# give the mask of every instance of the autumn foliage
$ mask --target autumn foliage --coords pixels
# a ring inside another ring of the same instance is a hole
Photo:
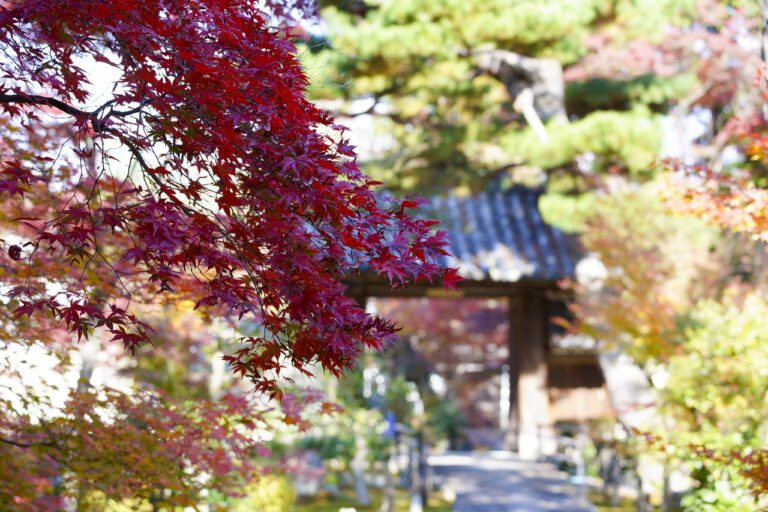
[[[199,502],[201,491],[219,489],[228,493],[258,476],[261,470],[254,461],[268,454],[268,450],[254,439],[250,430],[257,424],[263,427],[264,421],[244,397],[227,396],[219,402],[197,401],[193,404],[176,401],[160,393],[145,391],[128,395],[113,389],[98,391],[73,391],[56,419],[45,419],[41,414],[29,414],[30,402],[17,407],[18,412],[0,422],[5,434],[11,422],[15,423],[13,439],[3,440],[12,447],[0,451],[0,474],[4,475],[0,488],[0,504],[22,511],[61,510],[65,501],[79,495],[81,506],[85,503],[88,490],[97,490],[108,499],[150,500],[160,507],[189,506]],[[34,397],[34,409],[59,406],[44,397]],[[9,404],[0,401],[6,411]]]
[[[756,120],[749,122],[741,120],[733,120],[730,124],[729,136],[741,146],[753,169],[746,168],[734,169],[727,173],[719,172],[705,165],[687,165],[674,161],[667,162],[667,167],[676,172],[669,179],[665,200],[669,207],[679,214],[686,214],[699,217],[713,224],[735,231],[745,233],[763,241],[768,241],[768,193],[761,170],[768,162],[768,137],[764,132],[764,122]]]
[[[303,370],[315,362],[336,375],[349,366],[363,347],[380,347],[394,333],[392,324],[366,313],[344,293],[343,277],[363,266],[388,276],[394,284],[444,275],[435,261],[445,244],[444,233],[434,231],[432,221],[410,218],[409,211],[421,201],[380,199],[370,188],[376,184],[361,173],[342,127],[303,97],[307,81],[279,13],[294,12],[281,2],[269,2],[264,12],[251,0],[211,0],[89,1],[63,0],[6,2],[0,11],[0,104],[3,114],[0,179],[0,197],[3,201],[2,277],[20,333],[30,321],[62,326],[80,339],[99,327],[129,350],[152,341],[152,331],[132,310],[132,304],[164,297],[184,297],[218,314],[255,319],[261,331],[239,340],[239,349],[226,357],[233,371],[251,379],[260,389],[279,394],[276,377],[285,363]],[[104,85],[104,75],[117,77]]]
[[[4,350],[17,344],[58,350],[60,355],[88,336],[117,342],[132,353],[162,341],[146,314],[154,305],[192,304],[203,318],[221,318],[249,325],[228,345],[227,368],[267,396],[284,399],[278,422],[301,426],[300,408],[313,397],[290,395],[282,385],[286,366],[310,375],[314,365],[339,376],[365,347],[381,348],[393,336],[394,326],[344,295],[344,277],[361,269],[386,275],[394,286],[418,279],[438,280],[451,287],[456,274],[435,263],[447,241],[433,221],[411,217],[422,199],[396,200],[373,192],[376,183],[361,173],[343,127],[305,98],[306,79],[291,38],[294,16],[313,16],[309,0],[200,0],[27,0],[0,2],[0,262],[0,341]],[[0,508],[35,510],[56,509],[66,498],[83,504],[92,488],[115,500],[133,496],[158,506],[190,506],[217,488],[232,495],[256,473],[266,452],[257,440],[265,407],[233,394],[214,401],[188,400],[141,388],[130,394],[110,388],[95,389],[83,378],[62,403],[46,404],[43,396],[4,385],[0,411]]]

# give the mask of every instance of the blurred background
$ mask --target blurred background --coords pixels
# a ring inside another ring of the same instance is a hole
[[[451,510],[457,495],[447,483],[451,474],[435,463],[441,453],[510,453],[519,461],[548,462],[568,489],[601,510],[765,511],[765,449],[768,432],[768,306],[765,253],[768,170],[760,4],[752,1],[678,0],[320,0],[320,18],[290,29],[310,80],[308,95],[346,126],[364,172],[380,182],[381,197],[418,194],[431,202],[413,214],[439,219],[453,241],[444,263],[458,268],[463,280],[454,292],[428,282],[392,291],[387,282],[363,273],[348,278],[348,295],[400,326],[400,340],[381,353],[368,353],[343,377],[290,375],[295,390],[279,407],[264,398],[257,430],[266,477],[242,485],[242,498],[206,493],[207,510],[264,511]],[[233,380],[220,356],[235,349],[229,341],[259,326],[203,317],[190,304],[154,305],[151,312],[159,343],[130,357],[98,335],[72,352],[51,353],[51,344],[4,348],[2,406],[18,410],[33,403],[37,416],[50,415],[71,389],[106,384],[124,391],[152,388],[195,408],[196,400],[216,400],[226,392],[245,393],[249,386]],[[93,488],[79,499],[77,510],[154,510],[151,501],[108,499]]]

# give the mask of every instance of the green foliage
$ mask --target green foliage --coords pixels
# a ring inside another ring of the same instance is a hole
[[[571,165],[575,156],[592,151],[598,156],[594,171],[601,172],[611,165],[638,175],[646,172],[659,145],[659,131],[648,108],[665,110],[670,102],[689,93],[698,83],[693,72],[666,78],[649,69],[618,77],[590,76],[566,87],[566,108],[574,125],[550,126],[552,142],[544,145],[525,127],[527,123],[512,106],[514,99],[501,80],[479,70],[477,59],[485,50],[500,49],[535,58],[554,58],[566,69],[606,44],[620,51],[629,41],[642,40],[657,45],[666,35],[669,26],[689,24],[695,13],[696,0],[675,1],[583,0],[532,1],[381,0],[376,2],[359,2],[331,0],[320,2],[327,32],[311,40],[303,58],[312,80],[311,94],[318,99],[352,100],[366,97],[365,113],[373,116],[376,131],[387,136],[388,141],[364,162],[366,172],[396,191],[442,192],[451,187],[481,188],[510,165],[529,165],[547,171]],[[356,116],[362,108],[348,104],[339,109]]]
[[[699,512],[755,512],[759,510],[754,497],[749,491],[749,482],[734,471],[729,471],[726,466],[713,473],[709,473],[702,487],[683,497],[682,504],[685,510]]]
[[[346,468],[354,454],[355,444],[354,437],[351,432],[345,429],[338,429],[332,427],[328,429],[324,428],[323,435],[309,435],[300,438],[296,445],[298,448],[316,451],[319,457],[324,461],[335,460],[343,461],[342,464]]]
[[[691,91],[697,84],[697,78],[691,73],[683,73],[668,77],[661,77],[647,73],[627,80],[610,79],[599,77],[579,82],[570,82],[566,84],[565,92],[566,96],[566,107],[570,113],[585,113],[599,109],[621,110],[628,109],[635,105],[648,105],[658,109],[664,107],[667,102],[683,97]]]
[[[291,448],[305,450],[315,450],[323,462],[326,469],[331,472],[331,478],[336,478],[338,474],[348,472],[357,448],[356,437],[361,435],[368,451],[368,462],[384,461],[392,440],[383,436],[386,423],[381,412],[363,407],[346,406],[343,412],[315,417],[311,421],[311,426],[296,439]]]
[[[371,3],[372,7],[363,18],[339,7],[340,2],[320,2],[327,7],[321,12],[328,25],[328,34],[333,46],[343,54],[356,57],[348,66],[358,73],[396,75],[404,63],[414,63],[423,69],[429,66],[423,59],[427,54],[437,60],[458,60],[462,55],[455,50],[489,47],[506,49],[533,57],[554,57],[566,64],[574,62],[587,51],[582,41],[584,37],[607,25],[620,44],[635,38],[660,38],[664,33],[664,24],[685,24],[697,1],[649,0],[640,2],[623,0],[555,0],[544,2],[525,0],[512,3],[501,0],[483,1],[385,0]]]
[[[390,411],[394,413],[398,421],[410,424],[414,418],[413,406],[407,397],[414,388],[414,384],[404,374],[389,370],[388,358],[394,357],[395,352],[391,350],[382,355],[372,354],[367,361],[359,365],[347,374],[347,378],[339,384],[337,392],[340,403],[346,408],[375,408],[381,411]],[[381,377],[387,381],[382,394],[378,394],[377,386],[373,386],[372,393],[368,398],[364,396],[364,385],[363,372],[366,365],[381,372]]]
[[[210,492],[205,498],[212,512],[290,512],[294,510],[296,495],[288,478],[278,475],[271,474],[262,476],[247,484],[241,491],[242,497],[235,498],[227,496],[215,491]]]
[[[442,400],[427,409],[427,424],[438,439],[454,439],[458,437],[463,429],[467,424],[466,418],[456,405],[455,403],[449,400]]]
[[[704,457],[698,448],[691,451],[689,447],[703,447],[714,452],[748,454],[751,450],[762,447],[768,411],[764,395],[768,387],[768,346],[764,343],[768,333],[768,322],[765,315],[768,303],[761,295],[751,293],[743,297],[730,293],[722,301],[708,300],[698,303],[684,323],[683,341],[678,350],[669,360],[665,370],[669,377],[660,393],[665,415],[673,421],[675,428],[669,431],[669,440],[677,449],[676,456],[691,463],[694,470],[692,474],[698,481],[696,490],[683,501],[687,511],[750,511],[762,509],[749,491],[749,480],[739,473],[740,465],[736,458]]]
[[[588,217],[594,214],[596,197],[592,194],[583,194],[576,196],[553,193],[549,193],[542,195],[539,199],[539,209],[543,218],[546,223],[554,226],[568,233],[577,233],[581,231]]]
[[[691,15],[695,13],[700,0],[612,0],[615,23],[606,29],[607,32],[616,37],[618,41],[625,42],[638,39],[657,41],[662,37],[667,26],[681,26],[691,22]]]
[[[547,126],[551,140],[547,143],[541,143],[531,129],[526,129],[519,132],[510,132],[500,138],[500,144],[506,151],[509,157],[522,163],[547,169],[565,166],[574,161],[577,156],[587,152],[593,153],[596,159],[591,168],[596,171],[614,166],[627,169],[634,175],[648,175],[652,172],[651,165],[660,147],[660,127],[649,110],[643,107],[638,107],[629,112],[609,111],[602,111],[591,113],[581,120],[571,123],[553,123]]]
[[[360,512],[370,512],[379,511],[383,500],[383,493],[381,489],[371,487],[369,491],[371,498],[371,504],[362,506],[356,503],[353,498],[346,493],[331,497],[319,496],[307,503],[299,503],[294,506],[293,512],[336,512],[345,507],[352,508]],[[424,507],[424,512],[450,512],[452,508],[452,502],[441,497],[433,492],[428,497],[427,502]],[[394,512],[409,512],[410,492],[405,489],[396,488],[394,494]],[[351,489],[348,494],[352,494]]]
[[[153,512],[153,507],[149,500],[138,498],[128,498],[120,500],[113,500],[108,498],[103,492],[96,490],[90,490],[82,492],[77,506],[77,512]]]
[[[747,448],[761,445],[758,429],[768,420],[768,407],[765,403],[765,394],[768,386],[768,322],[766,318],[768,303],[759,295],[751,294],[743,299],[728,297],[722,302],[711,300],[699,302],[688,319],[688,327],[683,330],[684,342],[677,353],[670,358],[667,367],[669,378],[663,392],[665,401],[676,418],[695,427],[695,438],[699,444],[713,449],[720,446]]]

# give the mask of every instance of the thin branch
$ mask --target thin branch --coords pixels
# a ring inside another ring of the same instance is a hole
[[[149,102],[149,100],[144,100],[135,108],[125,111],[116,110],[111,107],[111,102],[107,103],[98,109],[92,112],[80,109],[58,99],[45,96],[31,94],[27,95],[13,94],[0,94],[0,104],[8,104],[41,105],[53,107],[76,118],[90,120],[94,130],[99,133],[106,129],[106,125],[103,119],[98,118],[100,112],[105,108],[109,108],[108,112],[105,118],[114,115],[121,117],[126,117],[140,112]]]
[[[54,107],[66,113],[75,117],[86,118],[92,117],[92,113],[79,109],[57,99],[33,94],[28,95],[10,94],[0,94],[0,103],[5,104],[16,103],[30,105],[45,105]]]

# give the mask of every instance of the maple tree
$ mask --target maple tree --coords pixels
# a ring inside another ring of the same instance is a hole
[[[766,300],[759,291],[735,293],[731,289],[721,301],[701,301],[694,310],[689,321],[681,330],[685,341],[678,352],[670,358],[667,370],[670,377],[662,391],[665,415],[673,419],[676,427],[666,433],[668,443],[679,448],[677,453],[693,465],[695,478],[701,482],[698,489],[685,499],[686,505],[693,510],[748,510],[762,509],[766,506],[765,445],[759,433],[768,418],[768,409],[761,405],[765,391],[765,336],[768,325],[765,321]],[[757,502],[750,492],[759,497]]]
[[[665,200],[669,207],[678,213],[697,216],[712,224],[751,236],[762,241],[768,240],[768,216],[765,209],[768,204],[768,191],[765,187],[764,171],[768,162],[768,137],[764,133],[764,121],[754,118],[745,120],[736,118],[731,122],[725,138],[739,147],[749,160],[742,166],[722,172],[704,164],[689,165],[673,160],[665,162],[668,168],[677,172],[668,176]]]
[[[698,300],[718,297],[731,279],[731,259],[737,260],[739,255],[730,256],[729,249],[735,251],[718,230],[695,218],[671,216],[657,197],[665,190],[662,182],[654,182],[637,189],[629,188],[601,198],[594,207],[594,213],[587,217],[580,240],[586,252],[597,257],[605,269],[589,279],[579,278],[564,283],[576,294],[570,308],[581,330],[601,341],[606,348],[619,347],[641,365],[654,360],[665,361],[677,348],[679,341],[679,318],[688,314]]]
[[[344,292],[343,277],[360,269],[387,275],[394,287],[418,279],[439,280],[450,288],[457,277],[436,262],[446,246],[445,234],[434,229],[435,222],[410,216],[423,201],[418,198],[394,199],[374,193],[375,182],[361,173],[344,128],[305,98],[307,81],[291,37],[292,15],[313,16],[311,2],[300,0],[151,0],[143,2],[104,0],[28,0],[0,2],[0,201],[0,283],[3,293],[0,315],[2,348],[42,347],[64,358],[73,344],[90,337],[118,343],[132,353],[180,337],[153,329],[149,312],[190,302],[201,316],[247,321],[253,327],[236,335],[225,357],[230,372],[250,380],[256,390],[283,401],[280,422],[299,424],[301,404],[317,398],[287,393],[283,370],[289,366],[310,375],[316,365],[339,377],[364,348],[383,348],[394,336],[394,324],[368,313]],[[97,487],[109,498],[144,497],[158,506],[191,505],[209,489],[234,494],[258,469],[253,461],[265,456],[252,431],[265,428],[260,407],[230,393],[215,401],[171,396],[151,388],[177,390],[180,386],[164,381],[135,393],[91,386],[86,378],[53,412],[35,414],[42,396],[30,391],[0,402],[0,464],[3,474],[19,474],[0,487],[0,508],[36,510],[59,507],[64,499],[85,500],[84,492]],[[127,477],[114,469],[132,468]]]
[[[61,510],[67,500],[76,498],[82,507],[92,498],[92,491],[97,491],[107,499],[119,502],[124,499],[152,502],[157,507],[191,506],[201,501],[201,491],[218,490],[228,495],[239,495],[244,484],[258,477],[263,470],[255,461],[268,455],[270,451],[253,437],[253,429],[267,424],[246,398],[228,394],[217,402],[197,400],[193,402],[175,400],[163,394],[147,390],[129,394],[108,388],[97,390],[72,391],[60,413],[54,416],[41,414],[39,408],[55,406],[48,397],[31,394],[13,395],[5,393],[0,405],[6,413],[0,423],[3,436],[13,431],[13,438],[0,441],[0,474],[7,475],[0,486],[0,507],[22,511]]]
[[[249,0],[118,2],[67,1],[6,3],[0,13],[0,42],[6,56],[0,64],[0,104],[5,117],[0,190],[8,205],[4,212],[3,283],[8,286],[15,318],[48,315],[80,338],[100,326],[129,350],[151,341],[151,331],[131,310],[131,302],[165,294],[193,299],[197,307],[214,308],[223,315],[256,317],[263,332],[239,339],[240,348],[226,357],[234,372],[251,378],[258,388],[280,394],[273,375],[287,362],[302,370],[314,362],[337,374],[350,366],[362,346],[381,347],[392,334],[392,324],[367,314],[344,293],[343,277],[364,264],[400,285],[410,279],[450,277],[435,262],[445,243],[444,233],[433,231],[433,221],[410,218],[408,211],[421,203],[418,199],[396,201],[378,198],[370,188],[376,184],[361,173],[342,127],[304,98],[306,79],[287,33]],[[97,64],[120,72],[106,96],[95,94],[88,69]],[[273,13],[287,10],[282,2],[269,2]],[[59,131],[59,138],[42,137],[40,130]]]

